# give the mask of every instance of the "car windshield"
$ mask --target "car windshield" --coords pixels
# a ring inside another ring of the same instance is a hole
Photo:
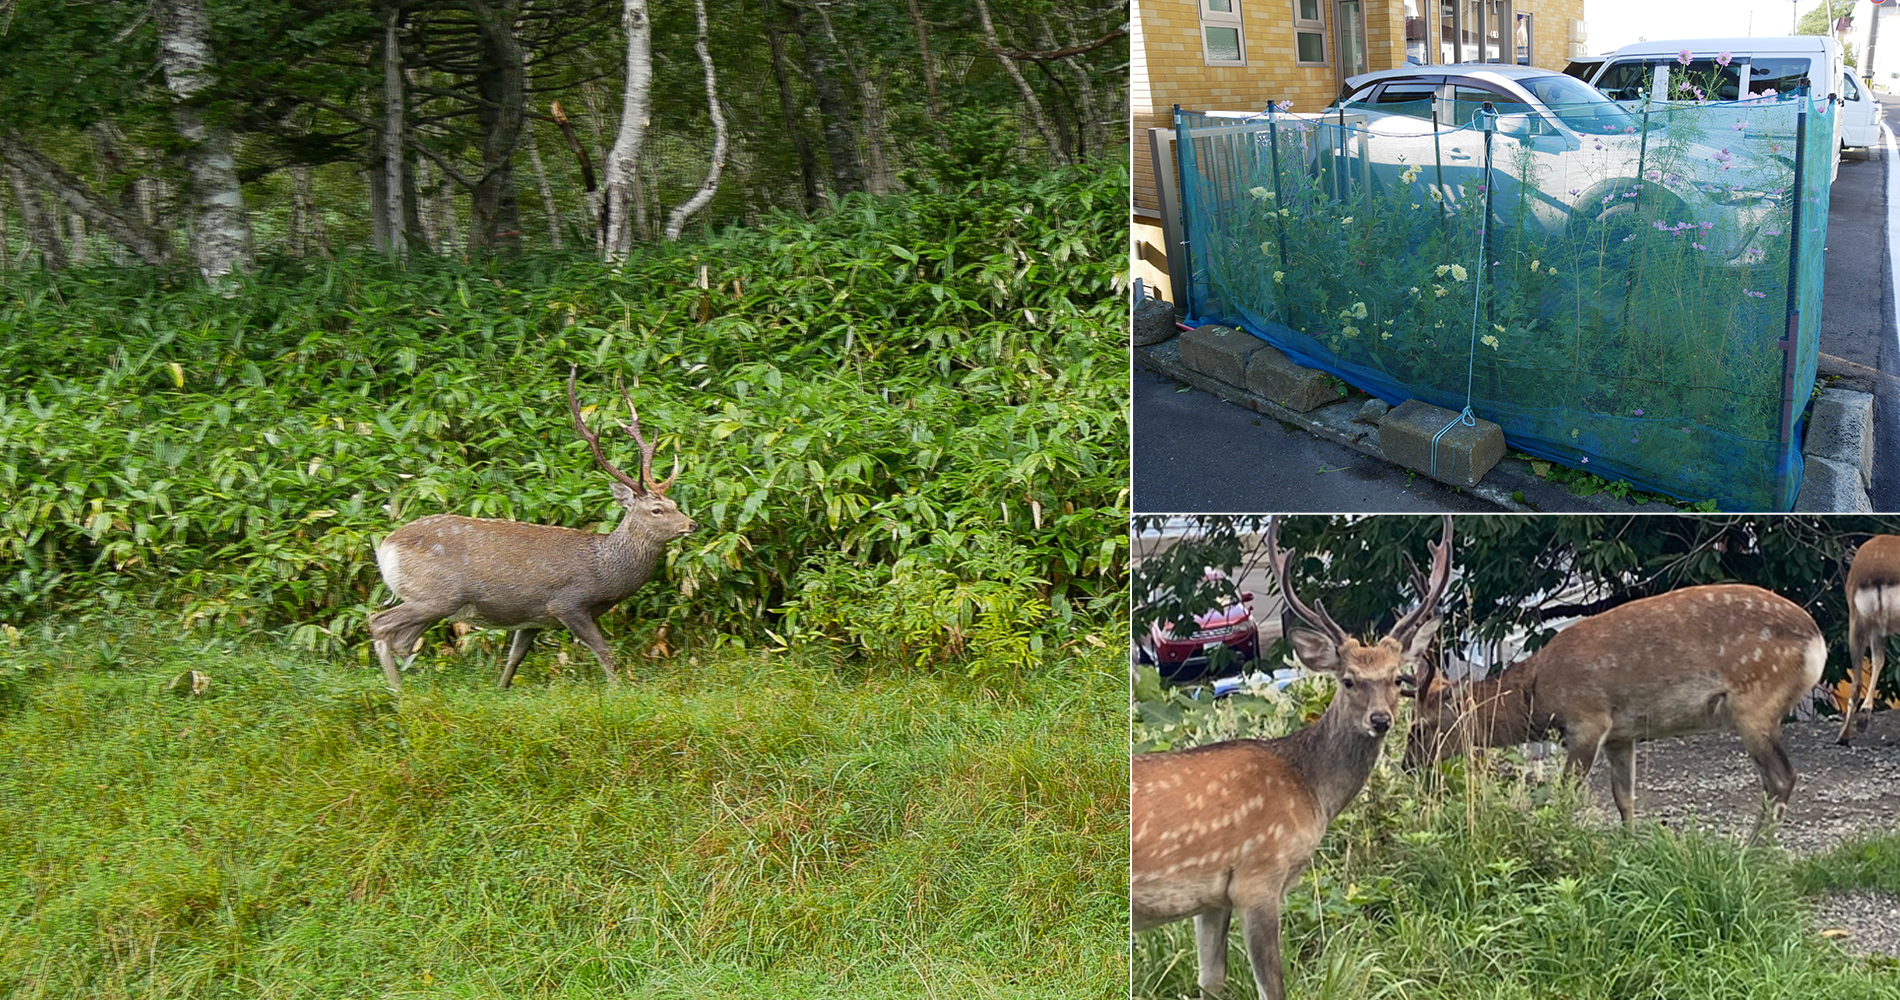
[[[1522,78],[1515,82],[1534,96],[1569,127],[1584,134],[1606,134],[1633,131],[1639,124],[1637,118],[1621,106],[1610,100],[1600,91],[1571,76],[1553,74]]]

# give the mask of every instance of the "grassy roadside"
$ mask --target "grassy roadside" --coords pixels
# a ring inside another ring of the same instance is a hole
[[[1033,675],[987,682],[898,666],[843,664],[821,655],[727,651],[632,667],[632,682],[614,690],[577,670],[497,694],[488,661],[418,675],[399,709],[364,665],[206,640],[133,639],[109,648],[76,638],[58,647],[15,649],[0,684],[0,856],[0,994],[12,997],[531,997],[814,996],[1104,997],[1125,995],[1126,764],[1118,657],[1047,662]],[[212,676],[205,698],[167,696],[163,683],[188,667]],[[529,665],[560,669],[551,647]]]

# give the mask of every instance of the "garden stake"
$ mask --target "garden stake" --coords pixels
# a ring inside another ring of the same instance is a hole
[[[1802,209],[1809,101],[1808,86],[1805,79],[1797,89],[1797,120],[1793,191],[1795,199],[1790,224],[1789,268],[1786,294],[1787,318],[1784,335],[1777,343],[1784,355],[1779,442],[1786,446],[1792,439],[1792,425],[1795,417],[1794,398],[1794,367],[1800,314],[1797,287],[1801,239]],[[1780,507],[1785,510],[1793,506],[1792,484],[1789,480],[1790,469],[1785,470],[1780,482]]]
[[[1282,203],[1280,195],[1280,171],[1277,140],[1277,123],[1274,103],[1269,102],[1267,112],[1269,131],[1269,142],[1275,209],[1273,215],[1275,222],[1278,253],[1282,271],[1288,267],[1285,246],[1284,218],[1278,213]]]

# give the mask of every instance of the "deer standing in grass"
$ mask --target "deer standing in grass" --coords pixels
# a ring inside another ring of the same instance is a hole
[[[1876,692],[1887,649],[1887,637],[1900,632],[1900,536],[1876,535],[1860,546],[1850,566],[1845,586],[1849,618],[1848,642],[1850,690],[1837,743],[1849,746],[1852,732],[1864,732],[1876,701]],[[1863,655],[1871,660],[1863,691],[1861,665]],[[1856,703],[1863,714],[1856,721]]]
[[[1278,519],[1270,523],[1267,538],[1269,562],[1287,604],[1311,629],[1296,629],[1287,634],[1299,660],[1308,668],[1334,674],[1339,682],[1331,704],[1315,724],[1281,738],[1236,740],[1171,752],[1135,755],[1133,762],[1131,898],[1135,931],[1194,917],[1199,987],[1210,996],[1221,992],[1225,983],[1228,927],[1237,908],[1261,1000],[1284,1000],[1279,921],[1284,895],[1308,864],[1332,820],[1365,785],[1397,708],[1400,682],[1431,641],[1439,622],[1431,616],[1449,578],[1452,523],[1446,516],[1441,540],[1435,544],[1429,586],[1415,609],[1398,620],[1384,637],[1367,643],[1347,636],[1317,601],[1310,609],[1296,597],[1288,570],[1290,554],[1277,548]]]
[[[567,387],[569,407],[577,432],[588,445],[597,463],[616,480],[610,490],[625,509],[617,528],[605,535],[563,527],[443,514],[418,519],[391,532],[377,547],[377,563],[384,582],[402,603],[371,616],[368,626],[390,689],[401,690],[397,656],[410,658],[423,631],[445,619],[514,630],[498,687],[506,689],[540,630],[563,625],[594,652],[611,684],[619,682],[611,652],[596,619],[646,583],[666,545],[697,527],[665,494],[679,472],[660,483],[652,480],[653,445],[644,440],[630,395],[621,389],[631,416],[622,429],[634,439],[641,452],[641,479],[635,480],[607,461],[597,435],[588,430],[575,393],[576,370],[571,369]]]
[[[1720,584],[1688,587],[1624,604],[1568,626],[1528,659],[1485,679],[1453,686],[1434,672],[1422,671],[1417,686],[1418,710],[1408,738],[1406,766],[1437,761],[1471,747],[1510,746],[1559,734],[1567,751],[1567,771],[1581,781],[1601,750],[1608,760],[1612,796],[1625,824],[1634,822],[1634,745],[1639,741],[1733,728],[1762,776],[1766,798],[1750,839],[1759,838],[1765,821],[1786,807],[1797,777],[1780,741],[1781,720],[1820,678],[1827,652],[1822,633],[1808,613],[1789,600],[1754,585]]]

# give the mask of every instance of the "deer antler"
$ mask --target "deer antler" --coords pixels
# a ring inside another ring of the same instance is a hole
[[[1441,540],[1429,545],[1434,560],[1429,580],[1420,575],[1415,564],[1411,567],[1414,586],[1421,594],[1420,603],[1409,613],[1397,621],[1388,634],[1399,642],[1401,647],[1408,646],[1420,626],[1431,616],[1443,594],[1449,580],[1452,518],[1444,514]],[[1414,687],[1416,692],[1423,692],[1430,684],[1435,668],[1429,659],[1421,659]]]
[[[612,476],[639,495],[646,495],[649,491],[647,486],[615,467],[605,456],[599,442],[598,436],[587,429],[576,394],[577,365],[571,365],[567,389],[570,409],[577,432],[588,445],[597,463]],[[650,462],[651,450],[642,443],[643,461]],[[639,440],[636,429],[635,438]]]
[[[1291,579],[1288,573],[1288,564],[1291,553],[1279,548],[1277,541],[1280,519],[1276,517],[1270,520],[1267,538],[1268,557],[1276,580],[1288,605],[1298,617],[1325,635],[1336,645],[1343,644],[1346,638],[1344,630],[1330,618],[1323,608],[1323,603],[1317,601],[1311,609],[1298,598],[1291,585]]]
[[[618,377],[616,383],[630,412],[630,422],[622,428],[636,441],[641,453],[641,476],[647,490],[656,495],[663,495],[676,479],[680,469],[677,450],[675,454],[672,474],[663,482],[655,483],[652,474],[652,465],[656,444],[650,444],[641,435],[638,416],[630,395]]]

